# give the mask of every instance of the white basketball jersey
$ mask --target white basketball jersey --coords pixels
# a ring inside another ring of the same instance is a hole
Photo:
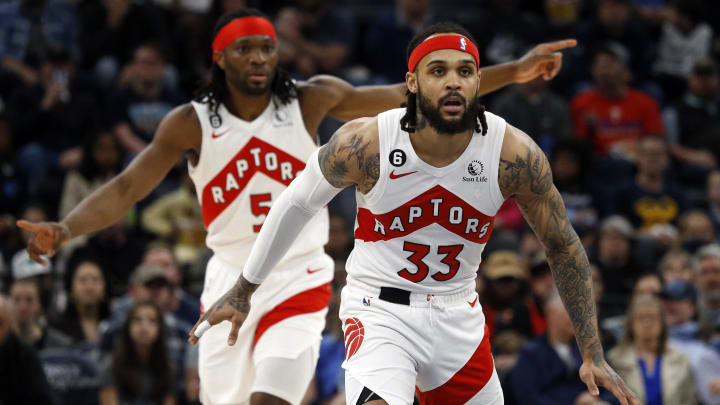
[[[298,99],[293,99],[289,104],[283,104],[276,100],[272,100],[262,114],[249,123],[233,115],[221,103],[215,116],[210,110],[208,104],[192,102],[202,128],[202,143],[199,161],[195,167],[189,164],[189,174],[195,185],[208,235],[206,241],[207,246],[226,262],[241,267],[245,264],[253,243],[273,202],[305,166],[305,162],[317,148],[305,127]],[[327,210],[323,209],[304,229],[281,262],[323,247],[328,241],[329,223]]]
[[[474,281],[484,247],[492,232],[494,217],[504,200],[498,185],[498,166],[506,125],[502,118],[486,112],[488,131],[485,136],[475,132],[466,149],[456,161],[442,168],[434,167],[421,160],[416,154],[410,141],[410,134],[400,128],[400,120],[406,109],[395,109],[377,115],[380,149],[380,172],[378,181],[368,194],[356,193],[358,209],[355,230],[355,245],[346,267],[349,277],[377,287],[387,286],[423,293],[444,293],[466,287]]]

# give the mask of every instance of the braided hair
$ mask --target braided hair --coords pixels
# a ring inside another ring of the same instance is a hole
[[[464,36],[474,43],[476,42],[470,33],[460,25],[450,22],[441,22],[432,25],[423,31],[415,35],[412,39],[407,49],[407,60],[409,60],[410,56],[416,47],[432,35],[440,33],[456,33]],[[406,112],[400,121],[402,130],[411,133],[415,132],[417,125],[417,95],[407,90],[407,101],[402,106],[406,108]],[[483,136],[486,135],[488,128],[485,112],[485,105],[479,105],[477,120],[481,123],[476,125],[475,132],[481,132]],[[479,102],[479,98],[474,102]]]
[[[193,96],[193,100],[199,102],[208,103],[211,111],[216,114],[220,104],[226,102],[229,97],[229,92],[226,81],[224,70],[220,68],[216,62],[213,62],[211,69],[211,77],[209,82],[205,83],[194,92]],[[270,90],[272,94],[276,96],[282,104],[287,104],[294,98],[298,97],[299,91],[288,72],[277,65],[270,86]],[[213,31],[213,38],[215,38],[223,27],[235,19],[251,16],[267,18],[264,14],[255,9],[249,8],[241,8],[223,14],[218,20]]]

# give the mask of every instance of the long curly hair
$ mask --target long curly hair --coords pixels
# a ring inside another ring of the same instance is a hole
[[[416,47],[430,36],[440,33],[456,33],[464,36],[474,43],[476,42],[470,33],[464,28],[456,23],[448,22],[441,22],[432,25],[423,31],[418,33],[413,37],[408,46],[406,56],[409,62],[410,56]],[[406,114],[400,119],[401,128],[408,133],[414,133],[417,127],[417,95],[407,90],[407,102],[402,104],[406,109]],[[475,131],[480,132],[485,135],[488,129],[485,113],[485,106],[480,104],[477,118],[479,122],[476,126]],[[475,101],[479,104],[479,98]]]
[[[224,103],[228,100],[229,94],[224,70],[220,68],[216,62],[213,62],[211,69],[211,76],[210,81],[203,84],[193,93],[193,100],[202,103],[208,103],[211,111],[216,114],[219,107],[220,103]],[[298,98],[299,90],[293,81],[289,73],[277,65],[270,87],[271,93],[283,104],[287,104],[294,98]],[[263,13],[255,9],[249,8],[241,8],[223,14],[218,20],[213,31],[213,40],[222,28],[235,19],[251,16],[255,16],[267,18]]]

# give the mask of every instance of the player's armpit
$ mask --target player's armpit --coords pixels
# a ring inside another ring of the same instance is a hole
[[[335,132],[329,142],[320,149],[318,158],[322,173],[329,183],[335,187],[340,188],[356,185],[361,192],[366,193],[373,188],[379,177],[380,164],[377,123],[377,118],[365,118],[349,122]]]
[[[499,183],[504,196],[513,196],[526,219],[545,248],[557,288],[573,323],[578,344],[584,357],[598,363],[603,362],[603,354],[597,329],[595,305],[592,295],[590,269],[586,253],[568,218],[562,198],[552,182],[552,176],[548,160],[538,146],[525,133],[508,125],[502,150],[499,171]]]

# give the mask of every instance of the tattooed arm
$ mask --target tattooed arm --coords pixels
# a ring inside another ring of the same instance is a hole
[[[524,216],[545,248],[549,264],[559,293],[572,321],[577,342],[584,361],[579,374],[593,395],[598,396],[596,381],[611,391],[624,404],[634,404],[639,402],[625,384],[605,361],[598,331],[595,306],[592,293],[591,275],[587,255],[567,216],[563,200],[553,184],[551,171],[546,156],[526,134],[508,124],[504,139],[499,168],[499,185],[505,198],[514,197]]]
[[[232,326],[228,341],[229,346],[234,344],[240,327],[246,318],[250,309],[250,299],[253,293],[285,254],[307,224],[342,188],[355,185],[364,193],[372,189],[379,175],[379,152],[377,130],[377,120],[373,118],[350,122],[337,131],[329,143],[311,156],[304,170],[275,201],[254,244],[244,268],[235,285],[205,312],[190,333],[189,341],[194,344],[208,328],[224,320],[232,321]]]

